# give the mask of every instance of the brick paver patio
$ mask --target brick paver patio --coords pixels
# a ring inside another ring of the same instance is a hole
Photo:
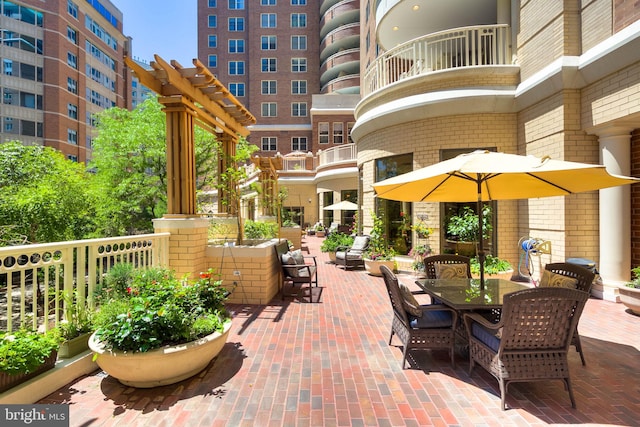
[[[577,408],[573,410],[562,382],[517,383],[510,386],[507,399],[508,411],[501,411],[498,383],[479,366],[469,378],[467,361],[457,354],[455,369],[450,366],[447,352],[414,351],[410,359],[411,369],[401,370],[401,350],[397,341],[388,346],[391,310],[382,278],[370,276],[362,270],[344,271],[328,263],[328,256],[319,252],[320,239],[312,236],[305,239],[311,253],[318,255],[321,292],[320,303],[308,304],[295,298],[275,299],[267,306],[233,305],[234,323],[228,342],[219,356],[198,376],[175,385],[143,390],[124,386],[100,371],[74,381],[38,403],[70,403],[71,426],[376,426],[479,425],[532,426],[572,424],[640,425],[640,318],[626,312],[624,305],[592,299],[588,303],[579,325],[588,366],[583,367],[575,350],[569,356]],[[400,279],[409,285],[415,280],[410,274],[400,274]]]

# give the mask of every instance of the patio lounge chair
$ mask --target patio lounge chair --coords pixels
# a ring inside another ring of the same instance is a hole
[[[309,284],[309,302],[313,302],[313,292],[312,285],[318,287],[317,268],[317,261],[315,256],[303,256],[301,250],[293,251],[289,251],[288,242],[285,239],[274,246],[275,253],[281,269],[281,296],[284,301],[284,289],[285,285],[289,284],[293,287],[298,284],[302,288],[303,284]]]
[[[455,366],[454,355],[455,333],[455,326],[457,322],[457,312],[442,305],[419,305],[404,285],[399,285],[396,275],[386,266],[382,265],[380,269],[389,295],[393,312],[392,326],[389,341],[389,346],[395,333],[403,344],[403,351],[402,368],[405,368],[408,351],[414,349],[445,349],[449,350],[452,366]]]
[[[336,259],[335,264],[342,266],[346,269],[357,267],[364,267],[364,252],[369,245],[370,240],[369,236],[364,235],[362,236],[356,236],[351,247],[341,246],[337,248],[335,253]]]
[[[464,313],[464,319],[469,337],[470,376],[476,363],[480,365],[498,380],[500,389],[502,410],[505,410],[505,398],[508,386],[512,382],[525,382],[558,379],[563,380],[569,393],[572,405],[575,409],[575,401],[571,387],[567,354],[575,329],[588,297],[586,293],[578,290],[556,287],[547,287],[522,290],[505,295],[501,318],[498,323],[493,324],[477,313]]]
[[[588,269],[575,264],[567,263],[551,263],[545,265],[545,271],[560,275],[571,280],[571,282],[576,282],[570,286],[585,292],[589,294],[595,277],[595,273]],[[576,347],[576,351],[580,354],[582,365],[585,366],[586,364],[576,324],[576,329],[571,343]],[[553,279],[550,279],[548,275],[546,281],[541,281],[540,286],[550,286]],[[543,279],[545,279],[545,273],[543,273]],[[564,283],[568,283],[566,280]]]

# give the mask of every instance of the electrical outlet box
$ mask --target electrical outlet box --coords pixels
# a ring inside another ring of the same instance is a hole
[[[233,271],[233,275],[236,276],[240,276],[241,274],[241,272],[236,270],[237,271]]]

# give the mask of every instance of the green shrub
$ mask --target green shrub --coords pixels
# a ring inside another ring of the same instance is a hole
[[[248,220],[244,222],[244,234],[246,238],[251,239],[271,239],[277,236],[278,227],[277,223],[269,222],[259,222]]]
[[[40,333],[26,329],[21,329],[14,332],[0,332],[0,370],[9,374],[26,374],[32,372],[42,365],[51,354],[58,349],[62,339],[57,330],[52,330],[46,333]]]
[[[351,247],[354,241],[354,237],[339,232],[335,232],[330,234],[324,239],[321,245],[320,250],[323,252],[335,252],[338,247],[342,246]]]

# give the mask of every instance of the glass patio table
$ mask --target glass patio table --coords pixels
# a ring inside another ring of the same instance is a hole
[[[480,283],[480,279],[423,279],[415,281],[417,285],[428,294],[439,301],[457,311],[487,310],[498,309],[502,307],[504,295],[513,292],[530,288],[525,284],[503,279],[485,279],[484,289],[481,289]]]

